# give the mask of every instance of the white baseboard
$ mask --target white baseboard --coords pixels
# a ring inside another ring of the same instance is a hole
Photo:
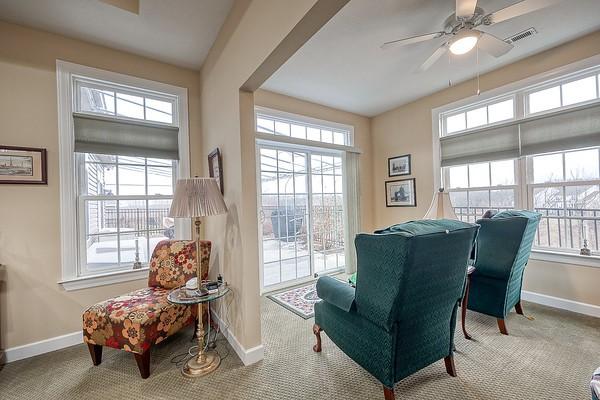
[[[579,302],[571,300],[538,293],[523,290],[521,297],[523,300],[560,309],[566,310],[595,317],[600,318],[600,306]]]
[[[246,366],[253,364],[260,361],[264,358],[264,346],[261,344],[250,349],[246,349],[242,346],[226,324],[224,323],[216,313],[212,312],[211,315],[217,322],[222,330],[222,333],[243,363]]]
[[[83,335],[82,331],[75,332],[35,342],[7,349],[5,352],[5,362],[8,363],[50,352],[83,343]]]

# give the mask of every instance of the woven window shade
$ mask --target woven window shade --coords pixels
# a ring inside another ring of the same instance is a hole
[[[516,121],[494,127],[480,129],[461,134],[451,135],[440,138],[441,163],[443,167],[464,164],[514,158],[521,156],[532,155],[556,151],[572,150],[600,145],[600,104],[595,103],[546,115],[529,117],[520,121]]]
[[[446,166],[459,165],[476,162],[499,160],[518,157],[519,155],[519,139],[518,126],[513,125],[484,129],[462,134],[448,136],[440,138],[441,154],[441,166]]]
[[[178,148],[178,127],[162,126],[140,122],[115,120],[110,118],[73,113],[74,127],[75,151],[78,152],[155,158],[159,158],[175,160],[179,159]]]
[[[531,155],[555,151],[570,150],[600,145],[600,104],[595,106],[563,112],[527,121],[520,124],[521,140],[521,155]]]

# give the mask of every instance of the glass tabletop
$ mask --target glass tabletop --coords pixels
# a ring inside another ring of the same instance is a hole
[[[220,286],[217,292],[200,296],[198,290],[192,290],[186,289],[184,286],[174,289],[168,294],[167,299],[170,303],[184,305],[196,304],[201,303],[209,302],[220,298],[230,292],[229,286]]]

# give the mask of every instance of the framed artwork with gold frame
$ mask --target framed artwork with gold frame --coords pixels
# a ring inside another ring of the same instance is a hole
[[[0,145],[0,184],[47,184],[47,153],[46,149]]]

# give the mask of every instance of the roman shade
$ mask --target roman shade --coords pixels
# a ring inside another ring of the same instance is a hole
[[[479,129],[459,134],[440,137],[441,167],[478,162],[501,160],[555,151],[572,150],[593,146],[597,146],[600,142],[600,103],[581,106],[544,115],[529,117],[492,127]]]
[[[600,145],[600,105],[596,105],[550,115],[526,121],[520,124],[521,144],[521,155],[531,155],[554,151],[569,150]]]
[[[448,136],[440,138],[441,160],[441,164],[443,167],[455,165],[459,165],[476,162],[499,160],[518,157],[519,155],[519,137],[518,126],[514,125],[507,125],[498,127],[483,129],[466,133]]]
[[[178,148],[178,127],[143,122],[120,120],[110,118],[79,113],[73,113],[74,127],[74,151],[82,153],[90,153],[131,156],[169,159],[174,160],[179,159]]]

